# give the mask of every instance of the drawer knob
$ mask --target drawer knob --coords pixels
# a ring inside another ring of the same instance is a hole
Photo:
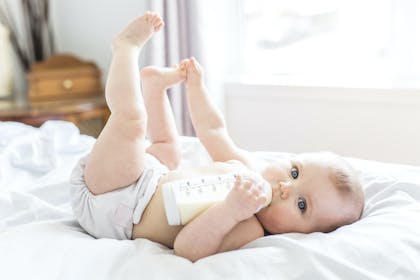
[[[62,84],[63,88],[68,90],[71,89],[72,89],[73,85],[73,81],[70,79],[65,79]]]

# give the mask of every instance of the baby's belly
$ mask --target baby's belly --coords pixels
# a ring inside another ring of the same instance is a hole
[[[225,163],[214,163],[213,165],[204,167],[182,169],[174,170],[163,176],[160,180],[156,191],[145,210],[139,223],[134,225],[133,230],[132,239],[141,238],[145,238],[162,244],[172,249],[176,237],[181,230],[183,226],[169,226],[167,222],[163,201],[161,185],[165,183],[183,179],[205,176],[207,176],[230,173],[236,170],[235,166]]]

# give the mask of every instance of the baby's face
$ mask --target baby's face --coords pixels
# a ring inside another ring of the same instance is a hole
[[[274,234],[278,233],[295,232],[307,233],[317,231],[325,231],[336,221],[340,219],[343,200],[330,180],[328,167],[331,163],[321,154],[302,154],[289,161],[280,161],[270,165],[260,173],[271,184],[273,191],[273,195],[271,204],[257,213],[257,217],[267,231]]]

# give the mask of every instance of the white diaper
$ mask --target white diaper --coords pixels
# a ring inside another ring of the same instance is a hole
[[[79,223],[88,233],[97,238],[131,239],[132,234],[133,224],[138,224],[145,209],[156,190],[157,185],[160,178],[164,173],[168,172],[168,168],[157,160],[154,156],[146,153],[145,166],[143,173],[138,181],[126,187],[110,192],[98,195],[92,194],[87,187],[84,178],[84,169],[88,156],[81,158],[73,170],[70,179],[71,186],[70,190],[71,194],[71,204],[75,215]]]

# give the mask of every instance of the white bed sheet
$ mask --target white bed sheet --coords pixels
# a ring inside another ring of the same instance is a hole
[[[391,164],[355,159],[349,159],[362,174],[366,196],[366,206],[362,219],[354,224],[342,227],[331,233],[299,234],[295,233],[264,237],[247,244],[243,249],[211,256],[192,263],[185,259],[176,256],[168,248],[144,239],[119,241],[107,239],[94,239],[82,230],[73,217],[69,203],[68,180],[71,169],[79,157],[89,152],[94,142],[93,138],[79,134],[78,129],[69,122],[49,121],[39,129],[13,122],[0,122],[0,279],[420,279],[420,167]],[[183,149],[184,159],[181,165],[204,164],[210,159],[195,138],[183,138]],[[285,154],[270,152],[254,153],[256,161],[260,163]]]

